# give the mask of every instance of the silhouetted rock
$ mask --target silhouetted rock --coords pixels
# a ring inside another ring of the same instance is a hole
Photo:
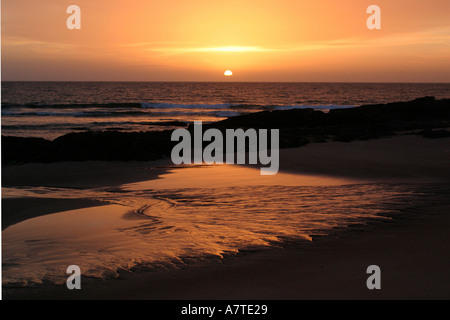
[[[233,117],[213,123],[203,125],[203,129],[214,128],[221,130],[242,128],[269,129],[280,129],[280,148],[303,146],[311,141],[325,141],[330,140],[343,141],[364,140],[391,136],[399,131],[422,130],[421,135],[428,138],[449,137],[449,131],[441,129],[450,127],[450,99],[437,100],[433,97],[425,97],[411,101],[374,105],[366,105],[354,108],[334,109],[328,113],[307,109],[265,111]],[[2,164],[8,164],[27,162],[75,161],[92,160],[122,161],[133,160],[152,160],[168,156],[176,142],[171,141],[171,130],[155,132],[131,132],[105,131],[98,132],[90,131],[69,133],[52,141],[36,138],[2,137]],[[184,126],[184,122],[174,122],[169,124]],[[192,125],[187,130],[193,130]]]
[[[420,135],[426,138],[432,138],[430,139],[439,138],[443,138],[450,137],[450,131],[442,129],[440,130],[432,130],[428,128],[418,133]]]
[[[53,150],[53,144],[51,141],[40,138],[36,138],[30,137],[31,138],[15,137],[6,137],[2,136],[2,163],[27,162],[45,162]]]

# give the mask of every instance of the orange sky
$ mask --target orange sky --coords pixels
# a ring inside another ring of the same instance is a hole
[[[2,80],[40,80],[207,81],[381,81],[450,82],[450,0],[316,0],[312,1],[294,0],[166,0],[162,1],[134,0],[93,1],[89,0],[2,0]],[[71,31],[66,28],[67,8],[71,3],[81,7],[81,30]],[[382,30],[367,30],[367,7],[373,4],[380,6],[382,14]],[[223,72],[228,69],[233,71],[233,77],[224,77]]]

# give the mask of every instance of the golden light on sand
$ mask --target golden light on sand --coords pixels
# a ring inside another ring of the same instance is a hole
[[[233,74],[231,70],[226,70],[224,73],[225,76],[232,76]]]

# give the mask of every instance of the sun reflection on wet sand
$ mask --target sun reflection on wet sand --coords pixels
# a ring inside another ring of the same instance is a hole
[[[62,212],[29,219],[3,230],[3,285],[28,285],[45,282],[62,283],[66,278],[65,269],[70,265],[75,264],[81,267],[83,275],[99,278],[116,277],[121,270],[176,268],[189,262],[199,262],[251,248],[267,248],[287,240],[292,241],[310,240],[311,235],[326,234],[327,230],[359,222],[366,218],[383,219],[378,215],[391,213],[408,201],[409,191],[402,185],[358,184],[351,180],[282,173],[272,176],[261,176],[258,169],[228,165],[174,168],[158,179],[129,184],[113,188],[81,189],[73,190],[69,188],[9,188],[6,195],[10,197],[73,197],[106,201],[109,205]]]
[[[140,190],[152,188],[159,189],[173,188],[208,187],[252,186],[267,186],[272,185],[295,186],[314,186],[337,185],[353,184],[363,182],[360,180],[345,178],[338,178],[329,176],[325,176],[301,174],[294,174],[279,172],[275,175],[261,175],[259,169],[242,166],[225,164],[211,166],[205,165],[190,166],[183,168],[172,168],[169,173],[160,176],[164,179],[152,180],[124,185],[124,189],[131,190]]]

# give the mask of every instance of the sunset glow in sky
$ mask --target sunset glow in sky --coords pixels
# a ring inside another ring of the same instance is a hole
[[[450,1],[446,0],[319,0],[311,1],[289,0],[242,0],[238,1],[184,0],[151,1],[147,0],[124,1],[58,0],[3,0],[2,5],[2,80],[9,80],[176,81],[225,81],[224,70],[233,70],[233,81],[375,81],[450,82]],[[368,30],[366,26],[367,15],[366,8],[374,3],[381,8],[382,30]],[[67,6],[77,4],[81,9],[81,30],[69,30],[66,26]]]

